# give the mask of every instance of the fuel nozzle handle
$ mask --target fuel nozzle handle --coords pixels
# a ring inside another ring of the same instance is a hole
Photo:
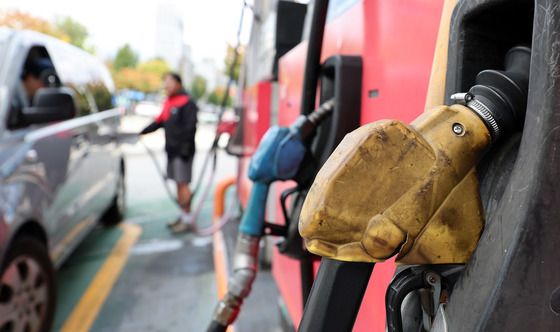
[[[507,52],[505,59],[505,70],[483,70],[476,76],[476,84],[470,89],[468,93],[456,94],[450,98],[454,101],[458,101],[466,105],[482,119],[488,128],[494,141],[506,133],[510,133],[523,127],[527,103],[531,50],[526,47],[514,47]]]
[[[475,85],[466,93],[454,95],[452,99],[461,105],[440,106],[421,115],[409,124],[396,120],[385,120],[367,124],[347,135],[314,178],[301,210],[298,227],[308,251],[330,259],[323,260],[306,306],[300,326],[300,331],[347,331],[351,330],[371,273],[372,263],[384,261],[396,255],[396,263],[411,265],[465,264],[470,258],[478,243],[484,224],[476,166],[493,141],[518,129],[524,119],[528,93],[530,49],[516,46],[507,53],[504,71],[486,70],[479,73]],[[357,282],[355,270],[351,271],[349,267],[365,264],[360,274],[362,282]]]
[[[233,273],[228,284],[228,292],[219,302],[214,312],[208,332],[221,332],[226,330],[228,326],[234,322],[241,308],[243,301],[250,293],[257,274],[257,267],[260,239],[263,233],[265,214],[270,183],[281,180],[297,180],[298,175],[306,153],[305,143],[313,136],[316,128],[332,111],[334,107],[334,100],[331,99],[307,116],[301,115],[289,128],[276,126],[269,129],[262,139],[250,163],[248,174],[253,183],[247,205],[242,217],[235,249]]]
[[[332,112],[334,108],[335,104],[334,98],[332,98],[321,104],[318,108],[308,115],[301,115],[296,121],[290,128],[292,130],[298,133],[302,141],[305,141],[314,135],[315,130]]]

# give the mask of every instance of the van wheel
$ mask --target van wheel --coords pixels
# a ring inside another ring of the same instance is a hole
[[[126,206],[126,188],[124,172],[122,169],[117,180],[117,184],[115,196],[110,207],[106,211],[101,219],[101,223],[106,226],[113,226],[117,224],[123,220],[125,212]]]
[[[45,332],[50,331],[54,316],[56,300],[54,270],[46,248],[40,241],[26,236],[15,241],[8,252],[0,274],[0,331],[30,331]]]

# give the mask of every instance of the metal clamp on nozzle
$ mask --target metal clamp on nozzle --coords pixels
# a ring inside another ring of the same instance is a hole
[[[476,99],[470,101],[465,105],[473,111],[484,121],[488,128],[494,141],[500,137],[501,133],[500,127],[496,121],[489,108],[483,103]]]
[[[450,99],[453,104],[457,104],[461,105],[466,106],[474,112],[484,121],[488,128],[494,141],[500,137],[500,128],[497,123],[492,113],[488,107],[474,96],[472,93],[468,92],[466,93],[458,93],[451,95]]]
[[[473,100],[474,96],[468,92],[466,93],[456,93],[450,96],[450,100],[451,100],[453,104],[467,105],[469,102]]]

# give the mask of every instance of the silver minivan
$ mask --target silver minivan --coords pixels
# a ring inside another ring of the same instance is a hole
[[[114,87],[108,70],[102,63],[90,54],[56,39],[35,32],[0,29],[0,331],[48,331],[52,323],[55,306],[55,287],[54,271],[97,223],[114,224],[122,219],[125,193],[123,157],[115,140],[122,111],[113,108],[112,94]]]

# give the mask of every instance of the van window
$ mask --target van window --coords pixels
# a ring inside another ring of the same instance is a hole
[[[93,83],[89,85],[89,90],[91,93],[96,104],[98,111],[104,111],[113,108],[113,97],[106,85],[98,81]]]
[[[61,85],[56,68],[49,54],[45,48],[41,46],[33,46],[29,50],[19,71],[19,78],[18,83],[14,85],[10,99],[10,107],[7,119],[7,127],[11,129],[22,127],[21,116],[21,112],[24,107],[33,106],[33,99],[38,90],[45,87],[57,87]]]
[[[79,110],[78,112],[80,116],[86,115],[94,112],[106,110],[112,108],[112,82],[108,70],[95,58],[89,54],[72,46],[57,42],[50,42],[48,46],[59,71],[62,82],[76,91]]]
[[[57,67],[61,80],[65,86],[73,90],[75,97],[77,108],[77,116],[84,116],[92,113],[92,106],[87,94],[87,86],[89,79],[87,67],[87,61],[84,61],[81,53],[74,50],[66,45],[50,44],[47,45]]]
[[[23,67],[20,71],[20,78],[26,93],[30,105],[34,96],[38,89],[45,87],[57,87],[61,85],[56,68],[47,50],[44,47],[36,46],[30,49],[24,62]]]
[[[90,101],[87,95],[87,91],[84,86],[73,84],[66,84],[65,86],[70,88],[73,90],[76,103],[77,107],[77,116],[84,116],[92,113],[92,106]]]
[[[49,52],[44,46],[33,46],[30,50],[22,70],[21,77],[24,89],[28,97],[28,105],[31,103],[34,93],[39,87],[52,86],[64,86],[69,88],[73,91],[75,100],[77,107],[77,116],[83,116],[91,113],[95,105],[88,99],[87,92],[87,80],[66,80],[61,74],[65,71],[69,71],[68,65],[78,72],[74,75],[84,77],[84,73],[79,71],[79,66],[74,66],[81,59],[73,59],[69,57],[63,61],[56,61],[56,56],[59,52]]]

